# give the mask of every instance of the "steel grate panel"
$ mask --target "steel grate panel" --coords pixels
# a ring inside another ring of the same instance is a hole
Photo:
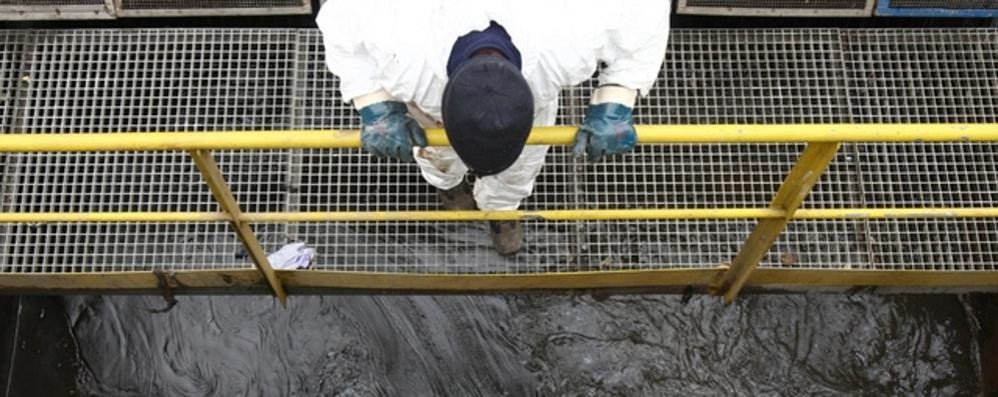
[[[126,154],[95,153],[69,156],[44,154],[14,155],[5,178],[11,186],[7,197],[9,209],[18,212],[129,211],[215,211],[216,207],[193,164],[184,163],[182,158],[171,161],[172,155],[149,156],[142,154]]]
[[[298,231],[297,239],[310,242],[322,259],[313,269],[324,270],[403,273],[551,273],[608,270],[714,267],[731,259],[751,229],[752,221],[650,221],[560,222],[524,221],[526,244],[522,252],[512,257],[502,257],[492,250],[485,222],[376,222],[312,223],[295,225],[290,228]]]
[[[635,115],[637,124],[774,123],[842,123],[848,119],[847,99],[842,95],[845,85],[838,31],[827,29],[808,30],[673,30],[660,77],[647,96],[639,100]],[[587,208],[633,208],[666,207],[691,208],[757,206],[767,205],[801,150],[803,145],[646,145],[638,148],[631,154],[609,159],[601,164],[582,168],[585,192],[580,205]],[[839,160],[835,162],[821,184],[809,201],[810,206],[839,206],[855,202],[856,188],[851,160]],[[566,90],[562,98],[569,113],[577,115],[570,124],[580,124],[595,79],[578,87]]]
[[[995,30],[675,30],[662,73],[650,96],[639,100],[639,124],[909,122],[994,122],[996,53]],[[28,132],[360,128],[352,107],[336,98],[337,79],[326,71],[318,31],[191,29],[187,30],[38,32],[23,84],[24,89],[24,118],[16,130]],[[437,273],[514,273],[715,266],[731,259],[754,224],[752,220],[706,221],[526,222],[527,249],[511,259],[492,252],[484,222],[458,223],[402,222],[300,223],[255,226],[269,250],[287,241],[302,240],[319,249],[318,269]],[[597,165],[577,165],[564,147],[554,148],[524,209],[761,207],[767,205],[803,144],[683,144],[641,146],[634,152]],[[320,211],[437,210],[435,191],[420,178],[416,166],[378,161],[353,149],[217,153],[218,159],[246,211]],[[7,205],[32,211],[135,210],[214,210],[214,204],[189,159],[181,154],[104,153],[81,155],[17,155],[5,175],[15,189],[4,198]],[[994,206],[996,182],[992,144],[846,144],[804,205],[807,209],[870,206]],[[801,268],[993,270],[993,221],[936,219],[921,227],[918,221],[794,221],[761,265]],[[99,225],[92,230],[80,225],[46,225],[39,235],[28,225],[0,226],[8,267],[14,271],[77,271],[81,269],[144,269],[161,265],[155,258],[175,258],[185,268],[251,266],[238,249],[209,248],[235,239],[225,225],[196,232],[190,255],[164,248],[176,241],[169,226]],[[559,124],[580,124],[593,82],[562,91]],[[92,252],[109,257],[100,261],[73,259]],[[135,251],[115,246],[114,242],[136,242]],[[183,224],[180,228],[201,229],[204,224]],[[940,93],[948,99],[920,98]],[[924,37],[921,46],[907,36]],[[223,252],[218,260],[205,252]]]
[[[294,164],[295,173],[291,187],[294,211],[420,211],[441,209],[435,188],[423,180],[416,165],[378,159],[353,149],[347,150],[306,150],[295,154]],[[571,155],[565,148],[553,148],[544,169],[537,180],[534,194],[525,200],[523,208],[531,210],[564,208],[571,205]]]
[[[524,231],[529,241],[524,251],[512,257],[502,257],[492,250],[485,222],[359,222],[298,224],[290,227],[299,233],[297,237],[315,247],[321,260],[312,269],[404,273],[524,273],[569,271],[577,268],[575,261],[574,226],[568,223],[544,222],[524,222]]]
[[[117,0],[116,15],[123,18],[134,17],[180,17],[203,16],[235,16],[312,14],[312,4],[310,0],[219,0],[209,1],[187,0]]]
[[[22,81],[20,73],[22,65],[24,52],[28,45],[29,35],[18,31],[2,30],[0,34],[0,133],[10,132],[13,113],[16,108],[16,95],[18,84]]]
[[[923,31],[911,30],[869,30],[849,31],[844,34],[845,55],[853,117],[857,122],[995,122],[998,118],[998,36],[994,30],[964,30]],[[994,143],[888,144],[857,144],[864,203],[872,207],[993,207],[998,200]],[[993,234],[996,221],[988,219],[936,220],[895,220],[868,222],[870,257],[874,269],[949,270],[993,270],[996,262],[992,254],[997,248]]]
[[[636,109],[636,124],[689,124],[834,123],[846,121],[848,116],[847,102],[842,93],[845,86],[838,30],[826,29],[787,30],[674,30],[671,36],[661,75],[647,98],[642,99]]]
[[[796,220],[789,223],[786,229],[760,263],[760,267],[779,268],[840,269],[868,269],[872,267],[867,242],[865,221],[833,220]]]
[[[995,254],[998,250],[998,220],[990,219],[983,220],[967,219],[948,220],[932,219],[919,219],[915,220],[892,220],[869,223],[870,247],[874,268],[880,270],[927,270],[970,271],[998,271],[998,258]]]
[[[866,1],[862,0],[687,0],[686,5],[690,7],[751,8],[780,8],[803,9],[863,9],[866,5]]]
[[[631,153],[597,164],[581,167],[580,204],[583,208],[605,208],[624,209],[647,208],[718,208],[767,207],[804,147],[803,144],[680,144],[674,145],[642,145]],[[837,208],[858,206],[860,199],[859,185],[856,180],[855,157],[847,147],[840,152],[812,192],[805,204],[804,208]]]
[[[70,31],[39,34],[27,75],[30,82],[25,96],[23,121],[14,127],[20,132],[33,133],[56,132],[179,131],[289,129],[293,62],[293,32],[279,31],[198,30],[169,30],[161,31]],[[141,210],[128,204],[143,201],[152,208],[163,208],[168,202],[175,211],[215,209],[215,205],[186,153],[112,153],[108,154],[24,154],[15,156],[20,171],[14,183],[22,188],[11,196],[13,202],[34,203],[73,202],[75,195],[96,189],[109,197],[107,203],[119,200],[120,206],[108,205],[105,210]],[[254,152],[218,152],[216,156],[237,197],[248,211],[278,210],[286,205],[287,152],[258,151]],[[128,197],[133,191],[153,194],[134,200],[117,196],[117,192]],[[133,181],[137,186],[114,186]],[[170,199],[180,193],[179,203]],[[64,182],[58,186],[52,186],[54,180]],[[58,206],[47,210],[69,210]],[[117,171],[112,179],[107,170]]]
[[[141,31],[119,30],[82,30],[39,32],[28,76],[32,96],[27,99],[23,132],[192,131],[238,129],[269,129],[287,127],[290,120],[288,107],[292,95],[294,32],[283,30],[166,29]]]
[[[998,0],[908,0],[891,0],[889,5],[893,8],[929,8],[952,9],[994,9],[998,8]]]
[[[864,180],[864,200],[870,207],[990,207],[998,203],[998,165],[995,161],[998,145],[974,143],[913,144],[860,144],[860,166]]]
[[[859,167],[863,181],[863,199],[865,206],[886,208],[899,207],[992,207],[998,202],[998,165],[995,161],[996,145],[988,143],[902,144],[883,144],[871,143],[858,145]],[[930,220],[881,220],[867,223],[871,267],[880,270],[898,269],[919,270],[954,270],[969,271],[994,270],[996,265],[994,253],[998,248],[993,233],[998,222],[993,219],[961,219],[945,220],[934,219]]]
[[[790,17],[870,17],[874,6],[874,0],[678,0],[676,12],[681,14],[733,16],[767,16]]]
[[[294,116],[293,123],[296,128],[309,129],[359,129],[361,125],[359,116],[354,110],[352,105],[343,101],[338,92],[338,77],[329,72],[324,63],[325,56],[323,48],[322,37],[317,29],[299,31],[295,85],[296,93],[294,97]]]
[[[204,131],[209,130],[285,129],[290,127],[293,80],[294,31],[283,30],[173,30],[150,31],[55,31],[38,33],[27,71],[22,120],[14,128],[20,132]],[[87,154],[20,154],[12,156],[5,177],[12,189],[6,197],[12,210],[31,212],[60,211],[219,211],[187,153],[91,153]],[[245,211],[281,211],[287,208],[288,151],[216,152],[215,157]],[[215,240],[232,237],[228,228],[214,228]],[[11,225],[8,234],[15,236],[26,232],[27,225]],[[86,233],[86,229],[66,228],[59,231]],[[70,240],[51,239],[48,244]],[[148,233],[162,237],[153,228]],[[210,261],[200,265],[214,266]]]
[[[971,29],[949,30],[843,30],[844,56],[853,121],[863,123],[946,123],[969,122],[993,123],[998,121],[998,33],[992,29]]]
[[[17,90],[21,80],[21,71],[24,53],[29,45],[30,35],[21,31],[2,30],[0,34],[0,134],[5,134],[11,132],[11,124],[14,120],[14,114],[17,109]],[[0,213],[9,212],[9,206],[5,198],[9,187],[7,181],[3,176],[7,171],[8,154],[4,153],[0,155]],[[4,244],[6,239],[8,225],[0,223],[0,244]],[[0,250],[0,270],[6,262],[6,250]]]
[[[84,5],[103,5],[105,0],[0,0],[0,8],[7,6],[61,6]]]
[[[0,268],[0,272],[15,273],[60,273],[146,271],[157,269],[181,270],[247,268],[254,266],[246,256],[228,224],[219,223],[147,224],[113,223],[68,224],[47,224],[18,225],[10,230],[5,237],[3,250],[8,256],[6,263]]]
[[[735,256],[754,226],[755,220],[679,220],[675,221],[611,221],[585,222],[579,232],[580,270],[588,271],[681,268],[713,268],[728,262]]]
[[[0,32],[0,134],[11,132],[11,126],[17,106],[17,88],[21,80],[20,72],[23,60],[23,54],[28,43],[29,35],[20,32],[7,30]],[[2,177],[6,169],[8,155],[4,152],[0,157],[0,194],[5,194],[7,186]],[[0,201],[0,210],[5,210],[3,201]],[[5,227],[0,224],[0,231]]]
[[[209,8],[213,9],[234,8],[270,8],[293,7],[302,7],[304,1],[300,0],[213,0],[209,2],[201,0],[121,0],[120,7],[123,9],[200,9]]]

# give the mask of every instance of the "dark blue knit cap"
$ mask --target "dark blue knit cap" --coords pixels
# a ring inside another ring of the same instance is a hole
[[[510,36],[503,27],[494,21],[490,21],[490,26],[483,31],[473,31],[457,39],[452,48],[447,64],[447,73],[450,78],[461,64],[471,58],[475,52],[484,49],[495,49],[502,53],[518,70],[522,70],[521,54],[512,42]]]
[[[521,153],[532,127],[534,114],[533,96],[528,84],[518,69],[509,61],[501,57],[488,55],[475,57],[462,63],[449,79],[442,100],[442,114],[446,133],[454,150],[471,171],[480,176],[492,175],[501,172],[513,164]]]

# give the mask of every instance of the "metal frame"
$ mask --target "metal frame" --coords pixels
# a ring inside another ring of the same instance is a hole
[[[873,14],[874,0],[866,0],[863,9],[832,9],[798,8],[726,7],[714,7],[688,6],[688,0],[679,0],[676,13],[683,14],[727,16],[769,16],[792,17],[868,17]]]
[[[878,0],[875,13],[877,16],[898,17],[932,17],[955,18],[989,18],[998,17],[998,8],[990,9],[972,9],[950,8],[926,8],[904,7],[891,7],[891,0]]]
[[[285,284],[289,279],[295,287],[315,287],[447,290],[489,290],[493,289],[626,287],[711,284],[710,290],[731,302],[745,285],[774,284],[819,285],[857,284],[862,285],[916,285],[998,286],[998,274],[991,272],[933,272],[894,279],[894,272],[846,271],[792,271],[766,268],[753,280],[757,265],[792,219],[833,219],[998,217],[998,208],[847,208],[798,210],[844,142],[897,142],[998,141],[998,124],[819,124],[811,125],[639,125],[639,143],[712,142],[809,142],[775,195],[769,208],[713,209],[560,210],[542,211],[472,211],[243,213],[208,150],[219,149],[359,148],[359,131],[286,131],[237,133],[8,134],[0,144],[0,152],[185,151],[189,151],[223,213],[156,212],[23,213],[0,214],[0,222],[154,222],[229,221],[258,268],[260,277],[251,277],[240,271],[237,284],[250,287],[264,281],[283,303],[286,299]],[[558,221],[660,219],[737,219],[758,218],[758,224],[730,265],[704,269],[611,271],[520,275],[454,274],[442,275],[392,274],[310,271],[274,272],[249,224],[288,221],[353,221],[539,219]],[[155,277],[150,273],[116,275],[29,275],[7,274],[0,276],[0,288],[86,288],[149,288]],[[537,127],[528,140],[534,144],[570,145],[573,127]],[[203,287],[219,287],[219,282],[231,284],[234,276],[210,272],[209,281],[199,283]],[[427,131],[430,145],[447,145],[446,136],[440,128]]]
[[[88,5],[46,5],[24,6],[0,6],[0,20],[69,20],[92,19],[113,19],[116,17],[114,0],[102,0],[102,4]]]
[[[131,9],[122,7],[122,0],[102,0],[102,4],[98,5],[81,4],[77,5],[60,5],[0,6],[0,20],[74,20],[97,19],[115,19],[121,17],[179,17],[202,16],[246,16],[308,14],[312,13],[311,1],[305,0],[300,0],[300,5],[295,7],[263,7],[229,8],[166,9]]]
[[[246,16],[269,15],[308,14],[312,13],[311,1],[307,0],[300,0],[301,5],[297,7],[259,7],[237,8],[209,8],[187,9],[130,9],[122,7],[122,0],[114,0],[118,17],[178,17],[201,16]]]

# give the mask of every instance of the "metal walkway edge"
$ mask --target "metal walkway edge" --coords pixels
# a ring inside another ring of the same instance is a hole
[[[563,148],[554,149],[523,212],[440,214],[433,193],[412,166],[374,160],[355,149],[358,123],[352,111],[335,97],[336,78],[324,70],[318,33],[306,30],[195,29],[166,31],[0,31],[0,86],[5,134],[0,149],[3,200],[0,209],[0,291],[48,290],[151,290],[161,284],[166,271],[180,288],[203,290],[271,289],[342,288],[467,291],[472,290],[710,285],[730,300],[745,285],[886,285],[987,288],[998,286],[996,267],[998,175],[993,142],[997,139],[998,55],[996,30],[795,30],[675,31],[657,87],[637,108],[642,144],[634,153],[594,165],[575,163]],[[480,218],[526,218],[527,251],[511,259],[491,253]],[[320,258],[312,270],[270,273],[261,253],[297,239],[317,247]],[[535,133],[536,143],[566,143],[581,116],[591,83],[564,91],[559,126]],[[208,188],[190,155],[202,156],[213,149],[220,177]],[[227,190],[233,199],[220,208],[215,202]],[[244,250],[229,224],[239,232],[251,249]],[[437,130],[433,144],[446,144]]]

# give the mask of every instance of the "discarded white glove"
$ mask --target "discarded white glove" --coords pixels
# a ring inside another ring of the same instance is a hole
[[[274,269],[287,270],[303,269],[309,267],[315,255],[315,250],[305,246],[305,242],[294,242],[283,246],[279,250],[268,255],[267,258],[271,265]]]

